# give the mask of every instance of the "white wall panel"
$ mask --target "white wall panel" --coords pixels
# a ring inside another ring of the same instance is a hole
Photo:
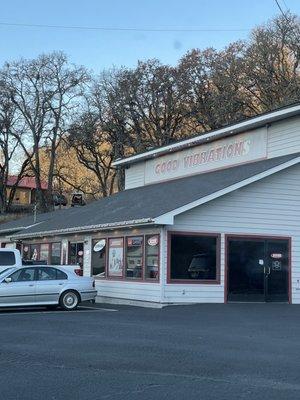
[[[292,237],[292,303],[300,303],[300,180],[300,166],[297,165],[246,187],[182,214],[176,217],[174,226],[167,227],[169,230],[222,233],[221,250],[221,285],[179,284],[168,284],[165,289],[165,300],[172,302],[223,302],[224,296],[224,234],[243,234],[283,236]]]

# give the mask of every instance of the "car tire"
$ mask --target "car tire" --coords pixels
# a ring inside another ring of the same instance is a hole
[[[62,308],[67,311],[71,311],[76,309],[78,306],[80,301],[79,296],[75,291],[69,290],[61,294],[59,303]]]

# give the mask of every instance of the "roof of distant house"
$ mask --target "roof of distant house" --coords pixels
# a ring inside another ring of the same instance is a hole
[[[35,177],[22,177],[17,186],[20,188],[35,189],[37,188]],[[7,186],[12,186],[16,184],[18,178],[19,177],[11,175],[13,176],[9,176],[7,182]],[[48,186],[46,182],[42,180],[41,185],[41,186],[43,190],[47,190]]]

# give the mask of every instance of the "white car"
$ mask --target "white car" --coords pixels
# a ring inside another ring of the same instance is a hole
[[[31,266],[13,267],[9,267],[0,273],[0,307],[29,306],[46,306],[50,308],[55,308],[59,306],[68,311],[76,309],[80,302],[85,301],[90,301],[94,302],[97,294],[95,287],[95,280],[90,277],[86,277],[78,276],[72,268],[65,268],[62,266],[40,265]]]

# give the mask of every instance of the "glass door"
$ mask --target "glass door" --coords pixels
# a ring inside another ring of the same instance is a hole
[[[267,240],[266,245],[266,253],[265,257],[266,262],[265,269],[265,301],[288,301],[289,281],[288,283],[289,271],[289,242],[286,240]]]
[[[228,301],[262,302],[267,301],[288,301],[288,297],[289,287],[288,283],[289,273],[289,241],[278,239],[249,239],[235,238],[228,240],[228,265],[227,263],[228,273],[227,279],[228,285]]]
[[[265,301],[264,280],[264,241],[260,240],[242,240],[230,239],[228,245],[229,245],[228,264],[228,301],[255,302]]]

